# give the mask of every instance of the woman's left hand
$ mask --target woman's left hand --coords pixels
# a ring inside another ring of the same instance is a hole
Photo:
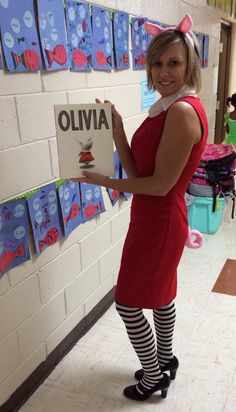
[[[85,177],[77,178],[71,178],[70,180],[74,181],[75,182],[81,183],[96,184],[102,186],[106,186],[107,183],[109,178],[101,174],[88,172],[83,172],[83,176]]]

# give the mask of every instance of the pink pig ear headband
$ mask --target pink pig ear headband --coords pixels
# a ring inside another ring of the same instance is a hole
[[[148,34],[155,36],[159,35],[162,32],[169,30],[173,30],[178,31],[185,34],[185,35],[192,46],[194,49],[194,43],[192,38],[189,33],[192,27],[193,23],[191,16],[188,14],[186,14],[179,24],[176,26],[166,27],[164,28],[158,25],[152,23],[146,22],[145,23],[145,28]]]

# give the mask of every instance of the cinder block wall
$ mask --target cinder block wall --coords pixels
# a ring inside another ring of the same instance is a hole
[[[31,239],[31,260],[15,268],[0,279],[0,405],[4,403],[10,396],[63,339],[94,307],[115,285],[124,238],[129,220],[130,202],[121,201],[113,208],[104,189],[104,198],[107,211],[100,216],[78,227],[68,238],[51,246],[39,257],[35,256]],[[8,74],[0,70],[0,201],[51,181],[58,177],[58,166],[53,108],[54,104],[93,102],[96,97],[111,100],[123,116],[127,134],[130,140],[133,132],[146,116],[146,112],[141,112],[140,80],[146,73],[131,70],[110,73],[106,72],[74,73],[67,71],[48,73]],[[203,70],[203,88],[201,96],[208,115],[210,127],[209,141],[213,140],[216,97],[213,93],[214,67],[218,65],[219,16],[206,6],[206,2],[202,0],[180,1],[145,0],[141,1],[125,0],[101,0],[94,3],[116,9],[123,10],[133,15],[146,17],[171,24],[175,23],[188,11],[193,17],[195,30],[201,32],[210,34],[210,46],[209,67]]]

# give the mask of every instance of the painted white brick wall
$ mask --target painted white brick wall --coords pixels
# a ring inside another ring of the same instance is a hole
[[[106,190],[103,189],[106,212],[86,223],[79,226],[67,239],[63,239],[45,250],[41,256],[36,257],[31,234],[30,239],[31,260],[13,269],[0,279],[0,405],[4,403],[19,386],[67,335],[95,306],[113,287],[116,283],[121,253],[130,215],[130,203],[120,199],[113,208]],[[0,72],[0,202],[40,185],[46,184],[59,176],[53,105],[60,103],[92,103],[96,97],[111,100],[124,117],[124,124],[129,141],[133,133],[147,115],[147,110],[141,111],[140,90],[140,81],[145,75],[145,71],[134,71],[130,69],[123,71],[78,73],[67,70],[57,72],[45,73],[10,74],[5,71]],[[209,68],[203,70],[203,88],[201,95],[208,116],[210,133],[208,141],[212,141],[214,133],[216,97],[213,93],[214,71],[218,64],[218,54],[220,19],[220,13],[207,6],[205,0],[174,1],[148,0],[100,0],[89,2],[125,11],[133,15],[145,17],[172,24],[179,20],[187,11],[193,15],[194,30],[210,34]],[[235,92],[236,85],[235,66],[232,70],[230,89]],[[231,52],[234,57],[236,53],[236,41]]]

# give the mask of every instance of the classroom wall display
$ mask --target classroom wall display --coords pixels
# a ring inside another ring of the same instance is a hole
[[[11,72],[29,72],[41,70],[41,58],[38,35],[36,28],[34,12],[33,0],[25,0],[20,2],[16,0],[0,0],[0,23],[2,43],[7,69]]]
[[[110,71],[114,66],[112,36],[111,11],[106,9],[95,6],[92,6],[92,19],[93,41],[93,68],[97,70],[106,70]]]
[[[55,70],[59,70],[66,69],[70,67],[70,63],[68,58],[67,41],[65,29],[64,2],[63,0],[37,0],[38,12],[38,21],[41,44],[44,60],[45,66],[47,71]]]
[[[195,34],[197,38],[199,47],[200,60],[200,64],[202,68],[203,66],[204,54],[204,35],[202,33],[196,32]]]
[[[208,67],[209,50],[209,35],[204,35],[203,38],[203,65],[201,65],[205,68]]]
[[[0,278],[5,273],[14,267],[30,259],[28,240],[27,213],[26,201],[24,199],[16,201],[11,201],[0,206]]]
[[[67,238],[72,231],[82,223],[82,209],[80,195],[79,186],[78,182],[68,181],[62,185],[58,188],[59,198],[60,207],[61,211],[65,238]]]
[[[115,67],[119,69],[126,69],[130,67],[129,56],[129,14],[122,12],[114,12],[113,25],[114,50],[115,52]]]
[[[144,24],[146,20],[145,18],[137,18],[133,17],[131,20],[131,34],[132,50],[133,70],[141,70],[145,68],[146,62],[146,55],[148,39]]]
[[[74,0],[66,0],[66,21],[68,41],[68,48],[70,65],[72,71],[81,70],[90,70],[92,67],[92,54],[93,46],[92,31],[90,15],[90,8],[89,4],[78,2]]]
[[[121,165],[119,157],[117,151],[114,152],[114,157],[115,171],[113,176],[112,177],[112,178],[119,179],[120,177],[120,173]],[[119,198],[121,193],[118,190],[107,188],[107,191],[111,202],[113,206],[115,205]]]
[[[82,213],[83,219],[82,217],[83,222],[85,222],[98,215],[105,211],[105,207],[103,198],[101,188],[100,186],[84,183],[80,183],[80,192],[82,207]]]
[[[112,117],[111,114],[111,104],[98,104],[80,104],[58,105],[54,106],[57,136],[58,155],[59,163],[60,176],[69,179],[83,176],[83,171],[88,170],[110,176],[114,175],[113,144]]]
[[[59,211],[59,206],[56,185],[55,183],[52,183],[39,189],[31,196],[27,200],[29,213],[32,227],[36,253],[38,255],[48,247],[58,241],[62,236],[61,226],[60,222]]]

